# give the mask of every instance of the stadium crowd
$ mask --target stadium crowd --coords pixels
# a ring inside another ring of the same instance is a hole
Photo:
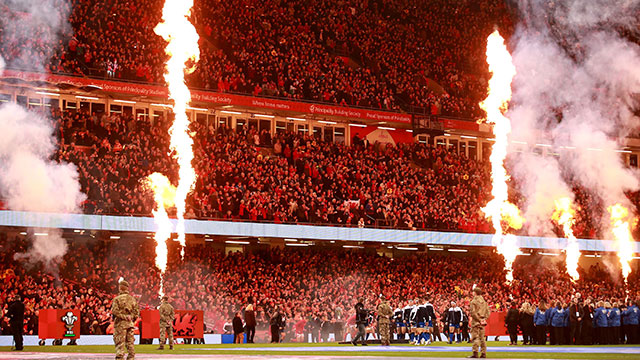
[[[188,198],[188,217],[224,219],[235,221],[266,221],[278,223],[304,223],[367,227],[376,226],[409,229],[428,229],[482,233],[492,231],[479,206],[487,202],[490,187],[489,164],[482,160],[470,159],[452,149],[420,143],[372,144],[354,137],[351,146],[322,140],[302,133],[257,131],[254,127],[235,130],[194,121],[192,128],[195,132],[195,166],[198,176],[195,189]],[[97,214],[150,215],[154,206],[153,197],[143,180],[154,171],[166,174],[175,184],[178,165],[169,157],[168,120],[160,116],[152,122],[121,114],[89,114],[83,110],[62,112],[54,107],[51,112],[60,142],[58,159],[77,164],[83,192],[88,195],[83,211]],[[595,238],[599,236],[597,219],[603,215],[604,208],[599,199],[576,185],[574,191],[578,206],[574,231],[578,237]],[[512,188],[511,196],[517,205],[524,199]],[[640,199],[636,192],[628,196],[637,209]],[[561,237],[561,229],[557,228],[555,233]]]
[[[409,110],[414,106],[429,112],[461,116],[478,116],[477,104],[484,93],[488,76],[482,54],[486,37],[497,23],[506,36],[512,28],[509,12],[503,2],[495,0],[452,2],[441,0],[425,3],[413,0],[352,0],[277,1],[251,0],[232,2],[201,0],[195,2],[191,18],[201,37],[202,60],[189,80],[190,85],[207,89],[326,102],[344,105]],[[163,0],[117,1],[47,0],[43,6],[48,14],[11,2],[3,4],[3,29],[0,33],[0,53],[10,68],[107,77],[156,83],[163,82],[164,41],[152,31],[161,18]],[[25,33],[23,25],[25,21],[33,25]],[[57,13],[56,21],[44,21]]]
[[[493,311],[506,311],[512,299],[518,304],[568,303],[579,291],[584,299],[606,300],[611,303],[623,303],[626,296],[633,300],[640,296],[636,272],[632,273],[626,290],[620,283],[620,274],[611,276],[600,264],[580,270],[581,280],[572,284],[561,261],[541,255],[521,256],[515,264],[515,281],[511,286],[505,285],[502,257],[492,252],[461,256],[441,255],[433,252],[388,258],[365,250],[346,250],[341,247],[283,248],[263,248],[228,253],[207,244],[187,244],[183,261],[179,256],[179,244],[169,240],[169,265],[164,278],[165,289],[177,309],[201,309],[205,311],[205,323],[214,333],[222,333],[227,322],[251,302],[255,304],[258,329],[265,329],[276,306],[281,308],[287,320],[287,332],[294,340],[298,331],[319,334],[324,323],[339,326],[352,324],[354,316],[353,305],[358,297],[364,297],[372,309],[379,294],[384,294],[394,307],[403,307],[408,300],[427,297],[435,307],[438,315],[445,313],[451,301],[456,301],[467,314],[473,284],[481,284],[486,290],[486,298]],[[134,295],[140,299],[141,308],[155,307],[158,302],[159,273],[154,264],[154,240],[123,238],[115,241],[92,239],[69,241],[69,251],[55,268],[46,268],[35,262],[28,262],[20,255],[29,252],[29,240],[24,236],[8,236],[3,232],[0,244],[0,289],[0,308],[6,307],[6,299],[19,293],[26,303],[25,334],[37,333],[37,310],[52,307],[81,309],[83,334],[106,334],[111,332],[110,301],[116,293],[116,283],[121,276],[129,281]],[[6,323],[1,323],[0,332],[8,332]]]
[[[399,144],[395,146],[379,144],[349,146],[324,141],[305,135],[284,132],[272,136],[267,132],[258,133],[253,129],[234,131],[223,128],[214,129],[206,124],[194,123],[197,179],[195,190],[189,200],[191,217],[260,221],[264,220],[279,223],[316,223],[358,226],[388,226],[397,228],[487,231],[488,226],[479,209],[488,188],[487,165],[451,151],[422,144]],[[160,118],[152,125],[146,121],[135,121],[125,116],[97,116],[80,112],[63,114],[54,109],[52,113],[62,144],[58,159],[72,162],[78,166],[82,188],[89,198],[84,205],[85,212],[101,214],[136,214],[149,215],[154,206],[153,197],[142,180],[152,172],[160,172],[175,180],[177,166],[168,156],[167,122]]]

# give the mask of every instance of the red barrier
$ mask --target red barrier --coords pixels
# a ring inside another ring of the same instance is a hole
[[[203,310],[175,310],[175,318],[173,326],[174,330],[174,337],[179,338],[204,338],[204,333]],[[158,310],[142,310],[141,313],[142,322],[141,337],[145,339],[159,338],[159,324],[160,316]]]
[[[506,327],[505,326],[505,322],[506,312],[492,312],[489,319],[486,327],[485,328],[485,332],[486,336],[498,336],[507,335]]]
[[[78,339],[80,336],[80,327],[81,321],[80,316],[80,310],[76,309],[40,309],[38,317],[38,335],[40,339]]]

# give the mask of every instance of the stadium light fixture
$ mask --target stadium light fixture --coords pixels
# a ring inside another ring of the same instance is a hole
[[[628,150],[617,150],[614,152],[621,153],[632,153],[632,151]]]
[[[390,127],[384,127],[378,126],[378,129],[383,130],[388,130],[392,131],[397,129]]]
[[[20,232],[20,235],[25,236],[27,235],[27,232]]]
[[[255,117],[268,118],[272,119],[272,118],[276,117],[272,115],[258,114],[254,114]]]
[[[560,254],[554,253],[540,252],[539,255],[548,256],[557,256]]]
[[[461,134],[460,138],[471,139],[477,139],[477,137],[476,136],[462,135]]]
[[[87,100],[99,100],[99,98],[98,97],[82,96],[74,96],[78,99]]]
[[[496,141],[495,138],[486,138],[486,140],[495,142]]]
[[[409,133],[413,133],[413,130],[411,129],[406,129],[405,131]]]
[[[204,108],[199,108],[188,106],[187,105],[187,109],[197,111],[201,111],[206,112],[209,110]]]
[[[444,249],[442,248],[432,247],[427,250],[434,251],[444,251]]]
[[[452,252],[468,252],[468,250],[464,249],[458,249],[450,248],[452,249],[447,249],[447,251]]]
[[[110,239],[115,240],[122,238],[119,236],[110,236]]]
[[[399,246],[395,248],[399,250],[413,251],[417,251],[418,249],[419,248],[407,247],[402,247]]]
[[[368,126],[364,124],[349,123],[348,125],[351,127],[358,127],[365,128]]]
[[[288,117],[285,119],[295,121],[306,121],[306,119],[302,118],[292,117]]]
[[[49,96],[53,96],[58,97],[61,95],[57,93],[45,92],[39,91],[37,92],[36,93],[36,94],[40,95]]]
[[[242,241],[228,240],[224,242],[228,244],[248,245],[251,243],[248,241]]]
[[[206,237],[204,240],[206,242],[213,242],[214,240],[214,239]]]
[[[310,246],[309,244],[305,243],[286,243],[285,246],[296,247],[306,247]]]
[[[548,144],[543,144],[539,143],[541,144],[535,144],[535,146],[542,147],[552,147],[552,145]]]
[[[296,242],[299,240],[290,238],[285,238],[284,241],[287,242]]]
[[[151,106],[154,106],[166,108],[171,108],[172,106],[167,104],[163,104],[153,103],[155,104],[151,104]]]
[[[243,114],[240,112],[232,111],[222,110],[224,111],[219,111],[224,114],[235,115],[239,115]]]
[[[114,100],[112,101],[116,103],[131,104],[136,104],[136,101],[122,100]]]
[[[452,134],[446,133],[444,133],[444,136],[450,137],[451,135]]]
[[[324,124],[335,125],[338,123],[333,121],[320,120],[317,122]]]
[[[48,236],[48,233],[34,233],[35,236]]]
[[[359,249],[363,249],[364,247],[365,246],[353,245],[343,245],[343,248],[348,248]]]

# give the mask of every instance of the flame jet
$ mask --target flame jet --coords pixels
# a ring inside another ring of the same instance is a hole
[[[181,255],[184,256],[185,238],[185,229],[184,216],[186,209],[186,197],[191,191],[196,179],[196,174],[192,164],[194,156],[193,149],[193,140],[189,132],[189,119],[186,113],[187,107],[191,100],[191,94],[185,83],[185,73],[192,73],[199,58],[198,34],[189,20],[190,12],[193,5],[193,0],[166,0],[163,9],[162,22],[157,25],[154,31],[168,42],[165,51],[169,58],[166,64],[164,77],[168,85],[170,99],[174,100],[173,111],[175,118],[170,131],[171,140],[170,147],[175,154],[179,167],[179,179],[174,202],[176,207],[178,221],[176,229],[181,247]]]
[[[495,31],[487,38],[487,62],[492,76],[489,81],[488,96],[479,106],[487,113],[486,122],[493,125],[492,129],[495,139],[490,156],[492,185],[492,199],[482,210],[491,221],[495,232],[492,241],[498,252],[505,258],[506,280],[510,283],[513,279],[513,271],[512,266],[515,259],[521,252],[518,246],[516,236],[506,233],[507,228],[520,229],[524,222],[517,207],[508,201],[508,177],[504,164],[507,154],[508,136],[511,131],[511,121],[505,115],[511,95],[511,83],[516,73],[511,56],[499,32]],[[508,224],[508,228],[503,227],[503,221]]]
[[[578,266],[578,262],[581,255],[578,242],[573,232],[572,227],[575,222],[575,210],[572,205],[572,200],[568,197],[562,197],[562,198],[555,200],[555,210],[552,216],[552,219],[562,226],[564,234],[567,239],[567,246],[565,250],[566,254],[566,269],[572,280],[574,282],[579,279]]]

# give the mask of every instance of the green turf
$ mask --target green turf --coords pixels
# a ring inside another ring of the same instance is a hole
[[[370,351],[364,352],[314,351],[313,347],[338,346],[345,346],[349,347],[353,345],[339,345],[332,343],[317,344],[297,343],[288,344],[246,344],[238,345],[230,344],[176,345],[176,350],[156,350],[158,345],[136,345],[136,353],[161,354],[168,354],[172,353],[185,354],[248,355],[273,355],[296,356],[306,355],[321,356],[377,356],[413,358],[443,357],[462,358],[469,354],[462,352],[412,352]],[[493,353],[489,352],[488,357],[493,358],[561,359],[638,359],[640,355],[636,354],[555,353],[531,353],[509,352]],[[114,347],[102,345],[55,346],[31,346],[25,347],[25,351],[32,352],[89,353],[114,353]],[[278,351],[278,347],[299,347],[301,351]],[[507,342],[488,342],[488,346],[506,346]],[[469,346],[469,344],[454,344],[445,346],[453,347]],[[10,347],[0,347],[0,352],[9,351]],[[252,348],[271,348],[274,350],[252,350]],[[206,348],[212,350],[193,350],[197,348]],[[244,350],[228,350],[231,348],[241,348]],[[437,343],[435,345],[445,345],[445,343]],[[378,346],[370,345],[369,349]]]

